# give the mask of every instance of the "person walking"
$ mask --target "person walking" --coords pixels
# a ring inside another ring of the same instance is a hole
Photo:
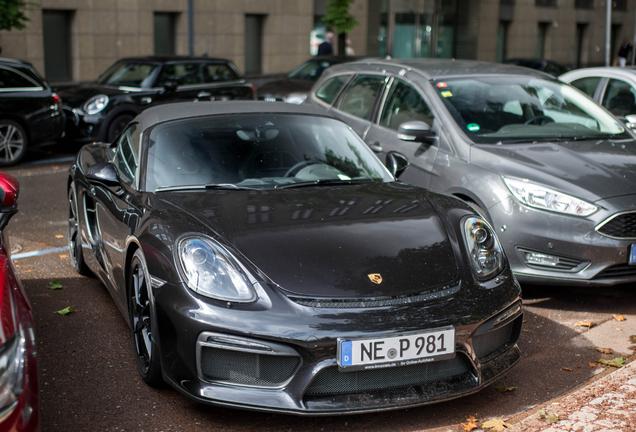
[[[633,48],[632,42],[627,38],[625,38],[618,52],[618,59],[619,67],[625,67],[627,62],[627,58],[631,57],[631,53]]]
[[[326,33],[325,37],[325,41],[321,43],[318,47],[318,51],[317,56],[322,56],[333,55],[333,47],[332,42],[334,38],[334,33],[330,31]]]

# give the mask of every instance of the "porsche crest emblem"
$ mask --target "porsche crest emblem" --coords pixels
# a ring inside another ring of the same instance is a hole
[[[381,284],[382,282],[382,278],[380,274],[374,273],[376,274],[368,274],[369,279],[374,283],[377,284]]]

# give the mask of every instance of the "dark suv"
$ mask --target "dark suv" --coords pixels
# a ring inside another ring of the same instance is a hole
[[[28,147],[56,139],[63,133],[65,120],[61,108],[61,99],[29,63],[7,58],[0,58],[0,166],[8,166],[17,163],[24,155]]]
[[[170,102],[230,100],[241,99],[254,99],[255,91],[254,87],[244,79],[234,64],[228,60],[219,59],[166,56],[151,56],[147,57],[127,58],[118,61],[105,71],[95,83],[84,84],[63,89],[59,91],[65,103],[64,107],[67,117],[67,133],[71,139],[83,142],[102,141],[112,142],[130,121],[139,113],[149,107]]]

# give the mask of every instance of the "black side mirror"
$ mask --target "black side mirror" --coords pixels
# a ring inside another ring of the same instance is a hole
[[[410,121],[400,125],[398,129],[398,136],[399,140],[426,143],[433,144],[438,138],[427,123],[420,121]]]
[[[163,87],[166,92],[175,92],[178,87],[178,82],[171,80],[170,80],[163,83]]]
[[[117,169],[112,163],[102,162],[103,163],[98,163],[89,168],[85,176],[86,179],[90,184],[102,186],[110,189],[114,189],[114,193],[118,196],[123,194],[124,190],[120,180],[119,179]]]
[[[385,164],[391,173],[396,179],[400,177],[403,172],[410,166],[410,162],[409,162],[407,157],[400,153],[395,151],[391,151],[387,153],[386,158]]]
[[[4,172],[0,172],[0,230],[3,230],[13,215],[17,213],[17,204],[20,186],[18,181],[12,176]]]

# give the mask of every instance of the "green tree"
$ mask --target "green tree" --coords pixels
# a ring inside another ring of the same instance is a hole
[[[350,6],[354,0],[328,0],[326,7],[326,14],[321,20],[338,35],[338,54],[343,55],[345,54],[347,34],[349,32],[356,26],[359,24],[355,16],[349,12]]]
[[[0,30],[9,30],[16,29],[20,30],[24,29],[27,22],[31,20],[24,13],[31,8],[35,4],[25,1],[27,0],[0,0]]]

